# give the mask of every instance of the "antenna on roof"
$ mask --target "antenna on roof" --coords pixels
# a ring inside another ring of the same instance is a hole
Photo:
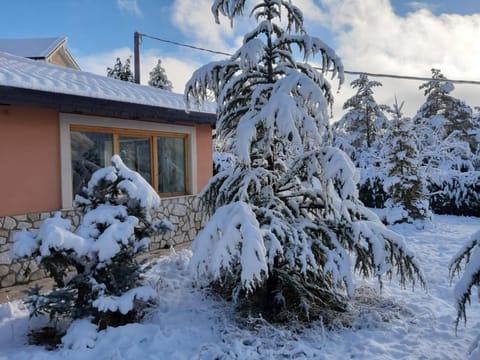
[[[141,34],[135,30],[134,35],[134,82],[138,84],[140,84],[140,46]]]

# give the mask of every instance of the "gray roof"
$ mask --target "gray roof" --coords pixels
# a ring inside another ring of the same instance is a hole
[[[192,109],[190,113],[186,113],[185,108],[184,96],[149,86],[145,86],[77,70],[57,66],[5,53],[0,52],[0,104],[12,104],[28,106],[45,106],[67,112],[93,113],[111,116],[117,115],[127,117],[147,117],[160,119],[215,124],[215,104],[207,103]]]
[[[35,38],[13,39],[0,39],[0,51],[18,56],[29,58],[40,59],[46,58],[56,49],[66,41],[66,37],[53,37],[49,38]]]

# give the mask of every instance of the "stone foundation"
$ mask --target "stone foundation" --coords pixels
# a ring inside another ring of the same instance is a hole
[[[44,213],[35,213],[31,214],[0,217],[0,288],[23,284],[46,277],[45,272],[39,268],[34,260],[28,261],[13,261],[10,257],[10,249],[13,242],[13,237],[14,233],[23,229],[33,230],[38,229],[44,220],[52,216],[56,212],[46,212]],[[158,236],[153,238],[150,245],[150,250],[154,251],[162,248],[166,248],[183,243],[192,241],[205,223],[206,218],[204,214],[198,210],[196,196],[183,196],[179,197],[169,198],[162,199],[161,208],[159,212],[159,218],[164,219],[168,219],[175,227],[174,231]],[[62,217],[71,219],[73,227],[76,228],[80,222],[80,214],[73,210],[62,211]],[[25,269],[28,269],[29,274],[25,275]]]

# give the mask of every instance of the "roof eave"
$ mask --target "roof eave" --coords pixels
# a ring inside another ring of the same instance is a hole
[[[133,103],[59,93],[6,86],[0,86],[0,105],[11,105],[46,108],[59,110],[61,112],[116,117],[156,122],[177,122],[197,124],[207,124],[214,127],[216,119],[215,114],[199,112],[187,112],[183,110]]]

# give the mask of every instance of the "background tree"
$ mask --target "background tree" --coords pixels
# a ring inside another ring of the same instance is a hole
[[[173,85],[172,84],[168,78],[164,69],[161,64],[161,60],[159,59],[156,66],[155,66],[149,74],[150,78],[148,82],[148,85],[154,87],[169,91],[173,91],[172,90]]]
[[[358,166],[359,164],[359,155],[370,152],[376,141],[378,136],[381,136],[386,127],[387,119],[383,112],[389,108],[384,105],[379,105],[374,98],[373,93],[373,89],[383,85],[377,81],[371,81],[366,74],[361,74],[358,79],[353,80],[351,83],[352,88],[357,89],[356,94],[347,100],[342,108],[349,111],[334,125],[335,144],[342,147],[350,156]]]
[[[411,120],[403,116],[401,111],[404,103],[400,105],[396,102],[392,107],[393,118],[389,124],[389,128],[384,138],[384,146],[383,150],[385,153],[384,160],[386,177],[383,183],[386,193],[389,197],[385,205],[388,210],[386,218],[388,223],[412,222],[416,220],[422,220],[430,217],[428,202],[425,185],[426,180],[422,169],[419,164],[416,138],[412,132]]]
[[[353,293],[350,252],[355,253],[354,268],[366,276],[398,273],[401,283],[418,278],[423,283],[417,264],[398,235],[386,229],[358,200],[356,185],[359,176],[347,155],[337,148],[323,145],[329,126],[329,105],[333,100],[330,84],[323,77],[330,68],[343,82],[343,66],[334,52],[319,39],[308,35],[304,30],[302,12],[289,1],[263,0],[254,5],[250,15],[257,20],[257,26],[244,36],[243,44],[231,58],[208,64],[196,71],[186,86],[187,104],[208,99],[213,94],[217,101],[217,145],[220,151],[234,154],[236,162],[213,177],[201,195],[214,214],[194,242],[191,264],[200,281],[204,280],[222,293],[276,321],[300,317],[305,319],[318,317],[326,309],[345,309],[345,296]],[[216,0],[212,8],[216,22],[222,14],[232,20],[244,12],[245,0]],[[294,56],[294,46],[303,54],[305,59],[318,54],[323,62],[320,71],[305,62],[297,62]]]
[[[415,132],[419,137],[419,144],[424,163],[434,168],[450,169],[461,171],[474,170],[472,159],[478,148],[478,143],[473,133],[475,125],[472,116],[472,109],[462,101],[450,95],[455,86],[437,69],[432,69],[432,79],[418,87],[425,92],[426,100],[421,106],[414,118]]]
[[[155,299],[158,295],[150,286],[141,286],[141,277],[142,271],[135,257],[139,253],[146,250],[151,236],[171,229],[171,224],[167,221],[152,218],[152,212],[160,205],[160,200],[154,189],[137,173],[128,169],[117,154],[112,159],[112,166],[100,169],[93,173],[83,196],[76,195],[75,206],[82,214],[81,223],[75,232],[71,232],[71,221],[60,218],[60,213],[44,221],[38,231],[31,232],[23,231],[16,234],[11,256],[18,258],[36,258],[54,280],[56,285],[52,291],[44,295],[40,295],[39,288],[33,288],[26,299],[32,316],[45,313],[54,321],[62,318],[73,319],[87,319],[101,328],[113,326],[135,321],[139,304]]]
[[[131,62],[130,58],[126,58],[125,64],[122,64],[121,60],[117,56],[116,62],[113,68],[108,67],[107,70],[107,76],[116,79],[124,81],[133,82],[134,82],[134,76],[131,70],[130,63]]]

